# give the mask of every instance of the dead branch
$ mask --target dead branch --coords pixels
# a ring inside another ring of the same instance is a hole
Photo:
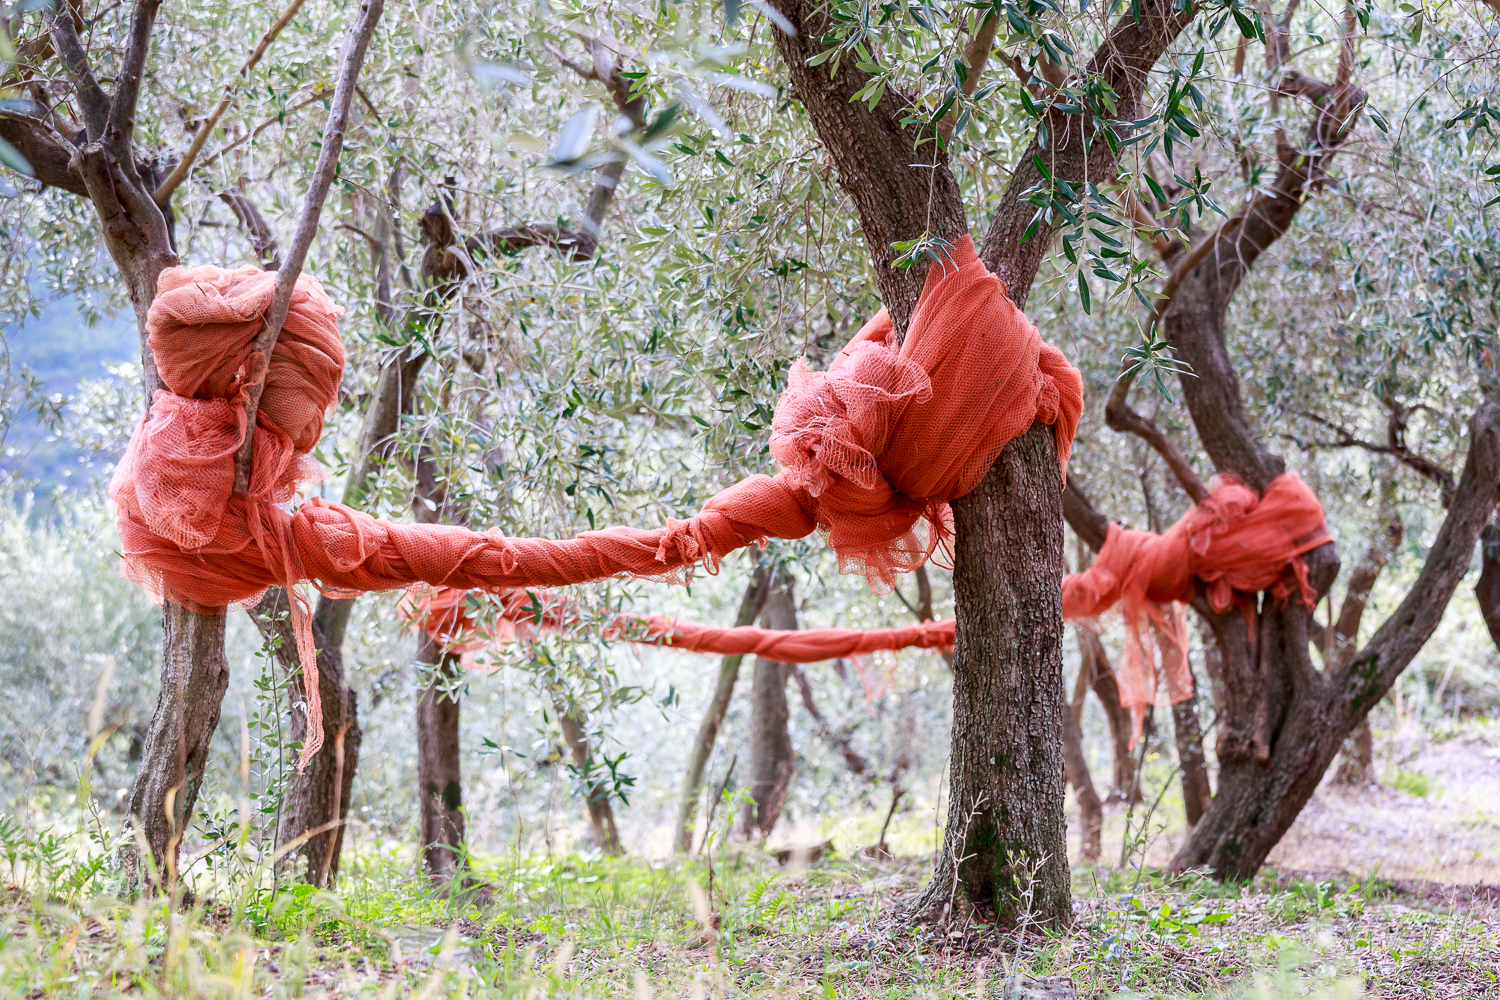
[[[1409,448],[1404,437],[1407,410],[1391,399],[1383,400],[1389,411],[1387,443],[1383,444],[1362,439],[1345,428],[1317,414],[1307,411],[1300,411],[1303,417],[1334,432],[1339,437],[1332,441],[1296,441],[1306,452],[1322,448],[1358,448],[1372,453],[1389,455],[1438,486],[1441,492],[1443,506],[1447,508],[1450,504],[1456,487],[1452,473],[1436,461]]]

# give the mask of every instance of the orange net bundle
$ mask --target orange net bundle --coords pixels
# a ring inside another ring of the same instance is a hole
[[[715,655],[753,655],[777,662],[803,664],[839,658],[853,658],[880,651],[916,648],[953,651],[954,619],[886,629],[834,629],[780,630],[746,626],[726,628],[658,615],[644,616],[615,613],[603,621],[603,638]],[[399,610],[404,618],[452,653],[459,654],[466,668],[480,668],[482,654],[519,639],[533,639],[543,632],[565,632],[582,624],[585,617],[579,605],[546,591],[510,590],[496,593],[438,588],[412,588],[404,595]]]
[[[307,599],[296,588],[304,580],[334,597],[422,584],[484,590],[562,586],[619,575],[685,580],[699,561],[712,573],[724,554],[771,537],[800,538],[821,527],[846,570],[862,569],[873,586],[889,588],[896,572],[917,567],[934,552],[951,529],[948,502],[974,488],[1007,442],[1039,420],[1055,425],[1059,459],[1065,465],[1082,407],[1082,379],[1055,348],[1046,345],[964,237],[929,273],[903,344],[896,344],[882,309],[823,373],[799,364],[778,404],[770,444],[781,474],[750,476],[712,498],[698,515],[652,530],[615,527],[562,540],[513,538],[451,526],[393,524],[315,497],[290,512],[285,506],[320,473],[307,454],[321,433],[323,416],[336,401],[344,356],[335,323],[340,312],[312,277],[299,277],[286,323],[269,362],[251,348],[271,298],[275,275],[250,269],[173,268],[163,271],[148,317],[149,341],[163,384],[111,482],[126,576],[156,596],[205,612],[256,600],[269,585],[286,585],[308,694],[308,734],[303,760],[321,746],[321,719]],[[264,378],[248,493],[233,492],[233,453],[244,435],[244,390]]]
[[[1194,506],[1163,535],[1110,524],[1106,540],[1090,569],[1065,577],[1061,592],[1064,619],[1093,618],[1120,604],[1126,624],[1126,644],[1117,672],[1123,703],[1131,708],[1135,725],[1132,743],[1139,737],[1146,707],[1155,704],[1159,681],[1164,681],[1170,703],[1191,697],[1191,675],[1187,662],[1187,628],[1182,603],[1194,597],[1195,581],[1204,581],[1209,607],[1221,613],[1236,605],[1252,621],[1257,593],[1267,591],[1280,606],[1295,594],[1310,608],[1316,600],[1302,555],[1330,541],[1321,505],[1308,486],[1293,472],[1276,477],[1261,496],[1239,481],[1224,476],[1210,484],[1210,496]]]

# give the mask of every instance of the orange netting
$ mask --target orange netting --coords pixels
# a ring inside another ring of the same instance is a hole
[[[1221,613],[1236,605],[1253,622],[1256,593],[1267,590],[1279,605],[1296,593],[1310,608],[1316,600],[1302,555],[1330,541],[1320,503],[1305,483],[1291,471],[1272,480],[1263,495],[1227,476],[1210,483],[1210,496],[1187,511],[1165,534],[1127,529],[1111,522],[1106,541],[1089,570],[1065,577],[1062,592],[1063,616],[1068,619],[1093,618],[1120,603],[1127,629],[1125,649],[1117,671],[1123,703],[1132,709],[1138,739],[1146,706],[1157,703],[1158,657],[1171,703],[1191,696],[1191,674],[1187,664],[1187,628],[1181,603],[1193,598],[1196,579],[1204,582],[1210,608]],[[1141,627],[1149,621],[1151,636]]]
[[[173,268],[163,271],[148,317],[149,342],[166,388],[156,394],[111,482],[126,576],[153,594],[204,612],[254,600],[270,585],[287,585],[308,698],[307,756],[319,749],[322,731],[307,599],[295,586],[305,580],[336,597],[414,584],[492,590],[561,586],[618,575],[686,579],[700,560],[711,572],[729,551],[773,537],[798,538],[822,527],[845,570],[863,569],[872,585],[889,588],[896,572],[916,568],[943,543],[952,525],[947,503],[975,487],[1006,443],[1038,420],[1054,424],[1060,461],[1065,465],[1082,406],[1081,378],[1056,349],[1044,343],[964,237],[951,250],[951,260],[932,265],[903,344],[896,345],[884,310],[866,325],[824,373],[799,364],[777,406],[770,449],[784,470],[777,476],[751,476],[712,498],[698,515],[654,530],[615,527],[559,541],[478,533],[454,526],[393,524],[315,497],[291,512],[284,507],[319,471],[307,455],[337,394],[343,358],[336,322],[340,312],[311,277],[301,276],[271,362],[251,351],[276,275],[251,269]],[[254,441],[253,473],[247,495],[232,494],[234,452],[244,433],[243,391],[262,378],[266,384]]]
[[[1314,600],[1302,554],[1329,541],[1320,503],[1294,472],[1274,479],[1263,496],[1227,477],[1212,483],[1209,498],[1189,510],[1165,535],[1127,529],[1113,523],[1093,566],[1062,581],[1062,609],[1065,620],[1093,619],[1121,604],[1128,635],[1115,669],[1122,704],[1133,711],[1132,747],[1141,735],[1146,707],[1186,701],[1193,693],[1185,601],[1193,597],[1196,580],[1204,581],[1210,606],[1221,613],[1236,605],[1251,619],[1257,592],[1266,591],[1280,604],[1296,593],[1311,607]],[[615,614],[602,623],[604,637],[713,654],[752,654],[780,662],[805,663],[913,647],[952,652],[955,634],[953,618],[901,628],[870,630],[844,629],[772,630],[753,627],[718,628],[680,619]],[[542,630],[564,632],[585,622],[579,606],[545,591],[467,592],[451,588],[413,588],[402,598],[401,615],[446,648],[461,655],[466,666],[477,667],[482,653],[519,638],[535,638]]]
[[[953,651],[954,619],[888,629],[843,629],[777,630],[747,626],[724,628],[658,615],[611,614],[601,624],[603,638],[718,655],[754,655],[778,662],[804,664],[839,658],[857,657],[879,651],[918,648]],[[535,639],[542,631],[566,632],[586,622],[580,606],[546,591],[509,590],[496,593],[445,588],[412,588],[404,595],[399,609],[403,617],[451,652],[459,655],[468,669],[484,667],[481,655],[518,639]]]

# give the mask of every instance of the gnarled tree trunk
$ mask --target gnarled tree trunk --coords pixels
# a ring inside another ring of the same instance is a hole
[[[148,872],[136,841],[126,844],[120,860],[128,883],[137,890],[152,882],[164,887],[176,881],[179,850],[198,797],[210,747],[229,678],[224,648],[225,615],[195,614],[174,604],[163,607],[163,661],[160,691],[129,797],[130,826],[144,842],[151,860]]]

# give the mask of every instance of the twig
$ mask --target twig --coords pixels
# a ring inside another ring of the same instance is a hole
[[[287,108],[282,113],[268,118],[246,134],[228,143],[203,159],[200,166],[205,168],[275,124],[284,123],[287,116],[302,109],[326,96],[326,91],[320,89],[305,99]]]
[[[153,196],[158,205],[165,206],[175,191],[188,176],[207,139],[228,107],[239,84],[248,78],[248,74],[260,60],[271,44],[301,8],[305,0],[292,0],[287,9],[262,37],[256,47],[245,61],[234,78],[225,84],[219,102],[200,126],[183,157],[166,179],[158,186]]]
[[[723,797],[728,787],[737,764],[737,752],[732,758],[716,794],[709,804],[709,810],[705,822],[705,833],[704,842],[701,849],[707,850],[712,834],[712,825],[718,803]]]
[[[265,326],[252,345],[252,360],[258,353],[262,366],[267,365],[286,317],[295,283],[300,274],[313,238],[318,228],[322,207],[332,182],[343,143],[356,81],[376,25],[383,11],[384,0],[364,0],[359,16],[350,28],[342,51],[341,68],[323,137],[323,142],[313,180],[307,192],[286,260],[279,271],[271,304],[267,311]],[[248,489],[256,416],[264,385],[263,366],[260,375],[246,387],[246,426],[245,435],[235,456],[234,492],[243,493]]]
[[[1175,443],[1164,434],[1153,420],[1141,414],[1128,405],[1128,395],[1134,381],[1134,373],[1122,374],[1117,380],[1105,408],[1106,422],[1113,430],[1136,434],[1160,454],[1175,477],[1195,503],[1204,501],[1210,493]]]

